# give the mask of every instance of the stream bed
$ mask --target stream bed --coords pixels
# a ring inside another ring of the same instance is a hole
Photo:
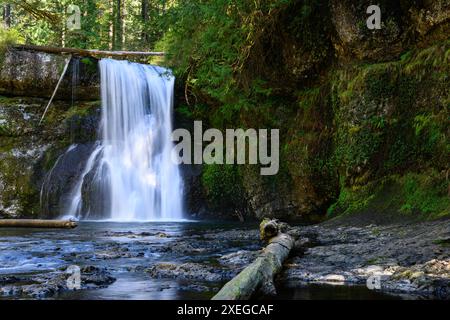
[[[70,230],[16,229],[0,229],[0,299],[193,299],[209,299],[223,284],[234,276],[256,257],[263,245],[259,238],[256,224],[244,224],[216,222],[157,222],[135,223],[101,222],[81,222],[77,228]],[[279,288],[279,298],[292,299],[385,299],[392,297],[371,291],[363,286],[338,286],[308,285],[294,290]],[[80,290],[68,290],[66,283],[68,276],[65,269],[74,264],[81,268],[82,285]]]

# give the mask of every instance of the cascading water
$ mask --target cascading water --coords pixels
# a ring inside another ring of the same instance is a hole
[[[168,70],[160,67],[107,59],[99,61],[101,81],[102,116],[101,120],[102,140],[93,150],[77,183],[73,188],[67,214],[85,219],[98,218],[127,221],[140,220],[174,220],[182,218],[182,181],[178,166],[171,159],[171,155],[173,143],[171,139],[174,78]]]

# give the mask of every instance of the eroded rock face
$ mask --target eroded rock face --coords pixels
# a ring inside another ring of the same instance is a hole
[[[81,145],[94,140],[96,136],[99,112],[99,103],[80,103],[72,105],[68,102],[54,101],[42,123],[39,123],[48,99],[22,97],[10,98],[0,97],[0,217],[54,217],[60,213],[59,208],[54,203],[59,204],[60,199],[53,201],[48,211],[42,212],[40,205],[41,189],[46,177],[61,154],[65,152],[71,143]],[[76,170],[84,162],[83,153],[79,152],[71,166],[65,165],[67,170],[60,178],[55,180],[62,183],[55,189],[67,189],[74,183],[69,179],[64,180],[65,177],[73,177]],[[61,196],[60,192],[55,192],[50,198]]]
[[[72,144],[63,154],[59,156],[51,170],[46,175],[41,188],[41,194],[40,198],[41,204],[41,211],[40,216],[46,218],[50,218],[61,215],[69,211],[73,195],[72,193],[84,169],[86,162],[94,147],[94,143],[87,143],[83,144]]]
[[[10,97],[0,97],[0,217],[55,217],[60,211],[51,200],[44,213],[40,207],[40,191],[45,178],[57,159],[73,143],[81,144],[95,141],[100,112],[99,103],[79,102],[81,100],[99,100],[99,86],[96,60],[72,58],[55,98],[41,124],[40,122],[45,108],[54,90],[66,63],[67,56],[10,49],[1,55],[0,74],[0,94]],[[75,165],[65,167],[69,170],[56,181],[64,180],[57,190],[69,188],[73,183],[63,177],[74,176],[74,172],[83,161],[83,157],[78,157]],[[62,192],[55,192],[50,198],[59,197]]]
[[[387,60],[399,54],[405,48],[406,33],[408,26],[401,5],[399,1],[384,1],[378,3],[381,10],[381,29],[377,30],[371,30],[366,26],[366,21],[369,16],[366,12],[367,8],[374,3],[370,1],[343,1],[333,0],[331,3],[332,19],[337,34],[337,38],[334,44],[336,51],[343,57],[349,54],[359,59]]]
[[[0,95],[7,95],[50,98],[55,88],[67,61],[68,56],[38,52],[9,49],[4,53],[0,70]],[[89,58],[75,58],[71,60],[66,73],[56,95],[56,99],[68,100],[72,100],[72,78],[75,67],[79,67],[78,78],[78,89],[76,93],[76,98],[83,100],[97,100],[99,96],[99,78],[97,70],[97,60]]]
[[[449,35],[448,34],[450,18],[450,0],[424,0],[419,8],[412,7],[410,10],[411,19],[415,26],[415,30],[422,36],[424,36],[431,32],[435,29],[441,26],[444,28],[442,30],[438,30],[444,37],[440,38],[445,39],[445,34]],[[447,26],[443,25],[447,24]]]
[[[275,217],[283,219],[294,219],[299,212],[309,212],[310,207],[306,208],[308,210],[301,210],[310,204],[305,203],[301,204],[295,197],[292,191],[292,182],[290,177],[284,177],[286,180],[281,179],[277,177],[264,177],[259,175],[258,168],[247,167],[243,171],[243,184],[246,191],[249,206],[251,211],[257,219],[261,219],[265,217]]]
[[[25,145],[0,153],[0,216],[13,217],[19,217],[23,215],[30,216],[36,216],[39,212],[38,204],[39,202],[39,184],[35,177],[36,165],[48,146],[39,144],[35,145],[31,144]]]
[[[426,37],[442,40],[446,38],[449,30],[450,4],[449,0],[427,1],[380,1],[376,4],[381,8],[381,30],[368,30],[366,23],[370,14],[366,14],[366,9],[374,3],[370,1],[346,1],[332,0],[330,4],[333,24],[337,35],[333,42],[336,51],[342,59],[347,60],[351,58],[380,61],[390,60],[396,57],[413,43],[426,40]]]

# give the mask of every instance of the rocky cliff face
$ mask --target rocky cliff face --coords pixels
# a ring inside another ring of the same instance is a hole
[[[236,174],[240,177],[227,185],[222,184],[229,175],[227,170],[219,168],[213,179],[203,174],[202,185],[207,203],[216,203],[215,194],[221,194],[222,208],[209,207],[209,213],[235,215],[236,210],[249,217],[314,218],[365,210],[407,214],[420,218],[438,217],[450,214],[450,203],[448,193],[448,128],[450,44],[448,39],[450,24],[450,1],[378,1],[382,11],[380,30],[369,30],[366,25],[368,1],[296,1],[270,21],[277,34],[266,34],[254,44],[241,74],[236,77],[263,79],[275,97],[268,108],[263,100],[249,111],[242,111],[228,126],[251,128],[280,128],[281,146],[280,174],[273,177],[261,177],[258,168],[239,166]],[[242,199],[237,200],[228,190],[244,190]],[[213,111],[204,117],[214,126],[216,116]],[[243,203],[239,208],[235,208],[235,203]]]
[[[49,202],[49,206],[45,208],[40,207],[41,188],[47,175],[57,160],[71,144],[83,145],[95,141],[101,105],[98,101],[98,78],[95,62],[90,60],[80,61],[72,60],[56,97],[42,123],[40,119],[65,65],[65,58],[57,55],[12,50],[4,53],[0,70],[0,108],[0,216],[13,217],[53,217],[61,205],[60,195],[70,188],[85,154],[81,152],[76,153],[71,166],[66,164],[65,173],[55,182],[59,187],[52,186],[52,199],[59,198]],[[78,80],[73,88],[75,63],[79,64]]]
[[[1,63],[0,70],[0,95],[49,98],[53,92],[69,57],[68,55],[47,54],[47,53],[10,49],[0,56]],[[78,58],[71,60],[64,78],[57,92],[56,99],[70,101],[74,93],[72,89],[72,82],[76,80],[77,84],[75,95],[77,100],[98,100],[99,94],[99,77],[96,60],[89,58]]]

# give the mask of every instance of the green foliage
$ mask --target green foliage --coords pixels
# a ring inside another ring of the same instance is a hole
[[[191,0],[183,0],[169,10],[166,21],[168,28],[158,47],[168,53],[168,63],[173,66],[177,77],[185,80],[186,92],[191,103],[195,108],[197,104],[206,103],[213,109],[212,113],[229,123],[237,122],[240,113],[270,104],[275,105],[280,91],[293,89],[288,87],[292,81],[283,81],[289,72],[295,75],[296,69],[303,70],[303,63],[309,66],[327,54],[323,29],[316,27],[319,12],[326,8],[323,1],[308,1],[276,0],[270,1],[260,0],[254,1],[238,0],[234,1],[222,0],[213,1]],[[282,50],[292,50],[293,43],[298,43],[308,57],[307,61],[294,56],[290,61],[286,61],[279,55]],[[273,43],[274,39],[271,35],[280,32],[280,28],[285,28],[286,36],[290,39],[277,44]],[[288,63],[301,65],[292,68]]]
[[[6,51],[8,47],[23,42],[23,39],[20,33],[15,29],[5,29],[1,24],[0,26],[0,65],[3,63],[5,51]]]
[[[241,210],[244,206],[245,202],[244,197],[244,191],[241,178],[237,166],[229,165],[219,165],[216,164],[212,165],[205,165],[202,176],[202,184],[205,189],[209,204],[211,208],[217,211],[227,213],[233,212],[235,210]]]
[[[231,13],[246,6],[243,2],[239,2],[237,9],[226,0],[213,1],[215,2],[193,1],[183,1],[170,12],[170,18],[168,22],[171,26],[164,39],[165,49],[169,54],[177,75],[186,79],[186,87],[199,90],[213,99],[229,105],[224,108],[232,109],[235,104],[239,102],[235,90],[232,65],[237,61],[239,54],[239,46],[244,40],[244,32],[240,27],[239,16]]]
[[[169,6],[173,5],[174,1],[158,0],[133,0],[121,1],[120,12],[119,10],[118,1],[102,0],[64,0],[16,1],[12,0],[12,26],[20,32],[26,42],[37,45],[48,45],[96,49],[121,49],[132,50],[137,49],[141,50],[152,49],[157,41],[163,36],[163,17]],[[73,13],[68,10],[69,5],[75,5],[79,7],[81,15],[81,29],[70,30],[67,26],[67,21]],[[144,11],[143,3],[148,3]],[[145,11],[145,19],[142,12]]]
[[[369,186],[364,186],[349,188],[343,186],[340,191],[339,196],[336,202],[331,205],[327,210],[327,217],[329,218],[333,217],[337,215],[343,215],[360,212],[366,210],[371,202],[375,196],[376,191],[373,190],[373,186],[371,185]]]
[[[0,52],[2,52],[9,46],[23,42],[23,38],[17,29],[6,29],[2,26],[0,26]]]

